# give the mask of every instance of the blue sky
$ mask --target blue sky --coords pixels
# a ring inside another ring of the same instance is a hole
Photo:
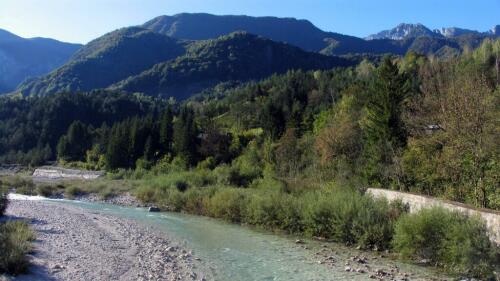
[[[70,42],[85,43],[105,33],[121,27],[139,24],[159,15],[170,15],[183,12],[204,12],[216,14],[243,14],[255,16],[267,16],[294,17],[309,20],[322,29],[362,37],[381,30],[391,28],[401,22],[414,23],[422,23],[430,28],[455,26],[485,31],[500,23],[500,0],[331,0],[130,0],[0,0],[0,28],[8,30],[24,37],[42,36]]]

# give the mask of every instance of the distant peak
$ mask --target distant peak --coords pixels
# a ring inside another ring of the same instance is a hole
[[[498,25],[494,26],[491,30],[491,32],[493,35],[497,35],[500,36],[500,25]]]
[[[370,40],[379,39],[383,39],[402,40],[408,38],[424,36],[436,36],[437,34],[432,31],[421,23],[401,23],[394,28],[389,30],[385,30],[376,34],[371,35],[364,39]]]

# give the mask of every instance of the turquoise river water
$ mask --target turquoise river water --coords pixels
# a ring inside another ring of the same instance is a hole
[[[214,219],[176,213],[149,213],[145,208],[131,208],[105,204],[58,200],[53,200],[53,204],[71,204],[86,209],[136,220],[141,223],[153,225],[160,230],[164,232],[167,237],[185,248],[193,251],[196,256],[201,258],[204,268],[211,271],[217,280],[225,281],[290,280],[371,280],[368,274],[345,272],[345,263],[352,255],[366,255],[369,259],[369,265],[373,268],[388,269],[392,266],[398,266],[402,272],[412,272],[411,280],[428,280],[437,276],[437,272],[431,269],[408,264],[385,258],[380,258],[379,254],[363,252],[334,243],[322,243],[314,241],[306,241],[306,246],[294,243],[296,238],[257,230],[248,227],[225,223]],[[336,259],[333,264],[320,264],[321,257],[317,253],[326,247]]]

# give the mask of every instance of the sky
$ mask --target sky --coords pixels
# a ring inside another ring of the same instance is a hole
[[[202,12],[220,15],[228,14],[260,16],[292,17],[309,20],[321,29],[361,37],[393,27],[400,23],[421,23],[432,29],[453,26],[485,31],[500,23],[500,0],[325,0],[0,0],[0,29],[4,29],[23,37],[46,37],[73,43],[85,43],[117,28],[141,24],[157,16],[164,15],[171,15],[184,12]]]

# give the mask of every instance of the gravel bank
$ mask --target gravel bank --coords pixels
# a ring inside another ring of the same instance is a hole
[[[74,281],[85,280],[212,280],[197,269],[202,266],[199,260],[186,249],[181,248],[167,238],[165,234],[153,228],[138,223],[134,221],[103,214],[68,205],[56,204],[40,201],[17,201],[11,201],[6,214],[11,217],[27,219],[37,236],[32,262],[33,266],[30,275],[19,277],[15,280],[69,280]]]

